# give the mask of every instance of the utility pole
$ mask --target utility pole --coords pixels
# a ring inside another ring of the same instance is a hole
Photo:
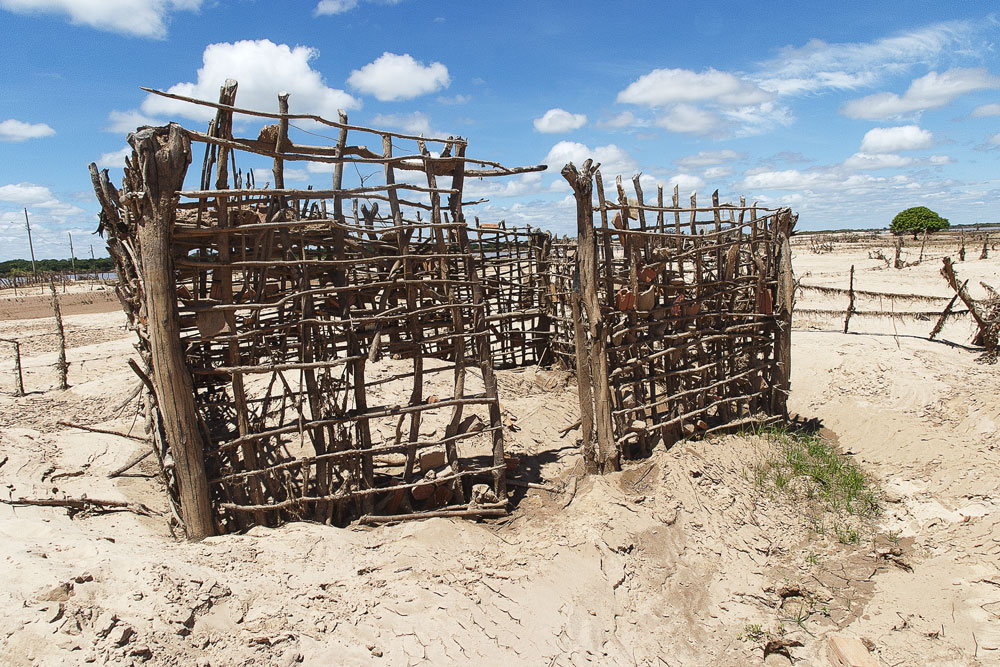
[[[32,242],[30,224],[27,210],[28,209],[24,208],[25,220],[29,244],[30,253],[31,253],[32,270],[33,276],[37,277],[37,273],[36,268]]]
[[[70,246],[71,252],[71,270],[74,276],[74,280],[78,279],[75,268],[75,255],[74,253],[72,236],[71,232],[68,232]]]

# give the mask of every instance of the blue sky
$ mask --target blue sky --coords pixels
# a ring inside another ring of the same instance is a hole
[[[237,105],[274,110],[278,91],[291,91],[291,111],[334,117],[344,107],[354,123],[435,135],[459,134],[470,139],[469,154],[513,165],[548,163],[547,172],[467,185],[471,193],[490,199],[475,212],[485,221],[500,219],[566,233],[575,228],[571,197],[558,171],[566,161],[600,160],[606,180],[641,172],[647,194],[659,183],[707,197],[718,188],[724,200],[743,196],[766,205],[789,205],[801,213],[799,228],[885,227],[899,209],[925,204],[956,223],[997,221],[1000,190],[1000,23],[994,2],[626,2],[482,2],[462,0],[0,0],[0,31],[5,41],[0,70],[0,260],[28,256],[22,208],[30,210],[37,257],[68,257],[67,232],[72,232],[78,256],[106,254],[94,231],[97,211],[86,167],[96,159],[118,182],[126,133],[140,124],[174,121],[204,129],[205,110],[149,98],[138,86],[172,89],[214,99],[227,75],[241,81]],[[294,168],[288,185],[327,184],[330,175]],[[256,137],[257,126],[243,121],[236,133]]]

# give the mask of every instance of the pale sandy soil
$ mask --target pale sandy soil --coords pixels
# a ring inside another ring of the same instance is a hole
[[[56,391],[50,319],[0,321],[0,336],[24,339],[26,398],[12,397],[11,352],[0,343],[0,492],[5,498],[82,496],[143,503],[153,514],[117,513],[69,516],[65,509],[0,506],[0,605],[0,663],[12,665],[141,664],[158,665],[504,664],[519,665],[765,665],[755,626],[804,644],[790,649],[797,665],[830,665],[826,637],[835,632],[868,640],[882,665],[1000,665],[1000,515],[998,366],[981,365],[967,345],[971,331],[967,319],[949,324],[940,343],[925,340],[934,321],[854,320],[847,336],[837,318],[802,320],[793,337],[792,411],[820,421],[845,454],[861,463],[885,489],[885,510],[874,531],[857,545],[842,545],[830,529],[839,518],[755,486],[751,467],[769,453],[765,441],[734,435],[681,443],[604,478],[580,478],[575,436],[558,433],[577,419],[576,397],[559,372],[500,372],[503,406],[518,428],[505,436],[525,464],[518,477],[547,483],[555,492],[519,489],[510,518],[486,523],[441,519],[374,528],[338,529],[306,522],[186,544],[168,531],[167,508],[152,464],[143,463],[132,476],[109,480],[106,475],[145,447],[141,442],[59,426],[60,419],[142,434],[134,401],[121,406],[137,382],[125,362],[134,351],[120,312],[66,315],[71,389]],[[867,257],[871,247],[850,247],[819,255],[799,245],[794,266],[804,283],[846,287],[849,265],[856,264],[858,289],[949,296],[937,258],[897,271]],[[956,269],[980,295],[978,279],[1000,284],[1000,262],[971,253]],[[842,308],[847,300],[802,293],[800,307]],[[898,561],[880,556],[893,545],[902,550]],[[897,310],[932,308],[901,302]],[[765,664],[792,664],[772,654]],[[781,598],[797,587],[804,595]]]

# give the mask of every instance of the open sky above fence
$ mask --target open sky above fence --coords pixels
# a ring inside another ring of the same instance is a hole
[[[238,106],[276,111],[278,91],[289,91],[291,111],[333,117],[343,107],[354,123],[426,134],[468,136],[474,154],[508,164],[550,164],[549,171],[491,183],[468,182],[465,193],[491,199],[477,212],[484,221],[529,224],[565,234],[575,228],[572,195],[558,171],[566,161],[595,157],[605,174],[642,172],[644,183],[721,192],[723,202],[742,194],[767,206],[790,205],[801,213],[798,230],[887,226],[896,211],[925,204],[956,223],[995,222],[1000,150],[1000,27],[993,2],[769,3],[748,8],[745,3],[478,2],[413,0],[299,0],[295,2],[176,0],[0,0],[0,24],[5,43],[0,105],[0,260],[29,256],[22,208],[30,210],[37,258],[69,256],[68,231],[73,233],[77,256],[103,255],[86,165],[94,159],[120,179],[125,134],[139,125],[175,121],[202,130],[212,111],[146,95],[139,85],[215,100],[225,77],[239,79]],[[331,175],[303,168],[285,170],[289,186],[326,185]],[[244,120],[235,133],[255,137],[259,126]],[[258,185],[268,180],[266,160],[261,160]],[[298,132],[323,131],[301,123]]]

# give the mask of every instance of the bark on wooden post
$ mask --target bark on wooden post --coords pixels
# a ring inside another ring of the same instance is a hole
[[[988,334],[990,330],[991,323],[968,293],[966,289],[967,281],[960,286],[954,271],[951,257],[944,257],[941,274],[963,302],[969,310],[978,327],[978,331],[972,344],[988,346]]]
[[[54,281],[50,278],[49,284],[51,292],[53,313],[55,320],[58,339],[58,356],[56,366],[59,373],[60,383],[59,388],[63,390],[68,389],[67,372],[68,374],[68,365],[66,359],[66,347],[64,330],[60,307]]]
[[[173,123],[167,126],[142,129],[129,135],[128,140],[137,154],[144,189],[138,231],[152,361],[153,381],[164,430],[174,461],[185,531],[189,539],[196,540],[216,534],[204,462],[204,443],[195,407],[193,384],[181,344],[171,240],[176,214],[177,192],[181,189],[191,157],[190,141],[181,127]]]
[[[14,349],[14,359],[15,363],[14,368],[15,392],[14,396],[23,396],[25,393],[24,389],[20,350],[20,345],[19,341],[11,339],[0,339],[0,342],[10,343]]]
[[[779,213],[777,227],[777,241],[779,245],[779,251],[777,263],[778,273],[777,296],[775,306],[776,325],[775,360],[778,371],[772,399],[772,414],[787,416],[787,398],[790,390],[792,321],[794,282],[789,237],[796,221],[790,210],[786,209]]]
[[[852,264],[850,272],[849,297],[849,302],[846,313],[844,325],[844,334],[848,333],[849,327],[849,322],[852,315],[855,311],[855,304],[854,281],[855,266]]]
[[[592,160],[587,159],[580,172],[571,162],[560,171],[573,189],[577,207],[578,242],[577,259],[580,301],[586,316],[590,343],[590,372],[593,395],[594,430],[597,438],[596,459],[591,466],[603,474],[620,470],[620,457],[613,431],[606,347],[608,334],[601,312],[598,296],[596,235],[593,225],[593,177],[596,170]],[[578,359],[586,352],[578,348]],[[574,321],[574,327],[582,326],[582,322]]]

